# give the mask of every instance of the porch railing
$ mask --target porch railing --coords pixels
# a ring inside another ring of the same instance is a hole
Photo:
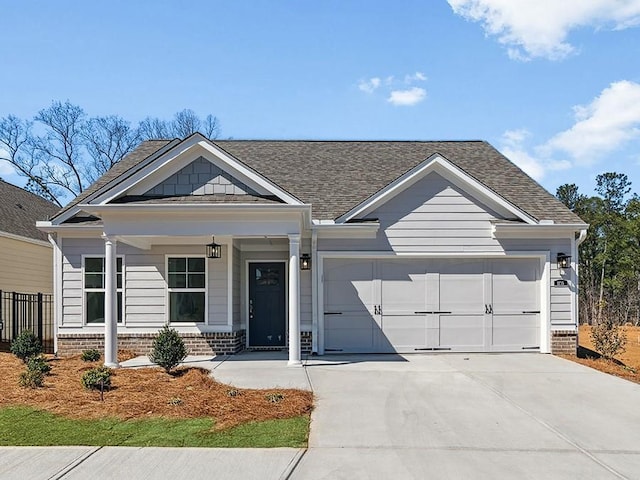
[[[45,353],[53,353],[54,347],[53,300],[52,295],[40,293],[34,294],[0,291],[0,350],[8,351],[12,340],[25,330],[30,330],[41,340]]]

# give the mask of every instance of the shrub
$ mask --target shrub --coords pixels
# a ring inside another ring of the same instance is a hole
[[[27,363],[27,369],[30,370],[38,371],[45,375],[49,374],[51,370],[51,366],[43,355],[39,355],[28,358]]]
[[[266,398],[268,402],[273,403],[280,403],[285,398],[284,394],[277,392],[272,393],[266,394]]]
[[[14,354],[24,362],[31,357],[39,355],[42,351],[42,344],[35,334],[29,330],[25,330],[17,336],[11,343],[10,349],[12,354]]]
[[[86,362],[94,362],[100,360],[101,355],[100,351],[99,351],[95,349],[86,349],[88,350],[83,350],[81,355],[81,359]]]
[[[159,332],[158,336],[154,340],[151,354],[149,356],[150,360],[163,368],[168,373],[180,363],[187,356],[187,351],[183,341],[176,330],[165,325]]]
[[[105,366],[102,366],[93,368],[85,372],[82,377],[82,385],[89,390],[108,390],[111,386],[111,370]]]
[[[44,385],[44,374],[40,370],[28,368],[20,374],[19,379],[19,385],[26,388],[33,388],[33,389],[41,387]]]
[[[623,328],[607,319],[592,328],[591,333],[591,339],[597,352],[601,354],[606,360],[611,360],[618,354],[624,352],[626,341],[626,334]]]

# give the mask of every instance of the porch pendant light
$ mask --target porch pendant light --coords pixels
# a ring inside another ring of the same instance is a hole
[[[311,268],[311,258],[309,254],[302,254],[300,257],[300,269],[303,270],[310,270]]]
[[[571,256],[563,253],[558,253],[557,256],[557,267],[560,269],[570,268],[571,259]]]
[[[215,242],[215,238],[216,237],[212,236],[212,243],[206,245],[206,254],[207,258],[221,258],[221,245],[216,243]]]

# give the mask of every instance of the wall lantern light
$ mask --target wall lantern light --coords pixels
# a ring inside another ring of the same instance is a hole
[[[309,254],[302,254],[300,258],[300,269],[303,270],[310,270],[311,268],[311,258]]]
[[[221,245],[216,243],[215,244],[215,239],[212,235],[212,243],[206,245],[206,254],[207,258],[221,258]]]
[[[563,253],[558,253],[557,256],[557,264],[558,268],[562,269],[569,268],[571,263],[571,256]]]

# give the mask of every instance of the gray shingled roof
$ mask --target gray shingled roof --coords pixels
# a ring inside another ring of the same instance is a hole
[[[56,213],[59,207],[41,197],[0,179],[0,231],[33,239],[47,241],[47,234],[37,229],[35,225],[36,221],[47,220]]]
[[[438,153],[505,199],[538,220],[550,219],[558,223],[583,223],[581,219],[489,144],[481,141],[274,141],[250,140],[221,140],[214,143],[242,162],[305,203],[312,204],[313,219],[336,219],[432,155]],[[148,156],[170,142],[166,140],[144,142],[141,146],[115,166],[85,192],[85,197],[129,169],[133,169]],[[70,206],[81,201],[80,196]]]

